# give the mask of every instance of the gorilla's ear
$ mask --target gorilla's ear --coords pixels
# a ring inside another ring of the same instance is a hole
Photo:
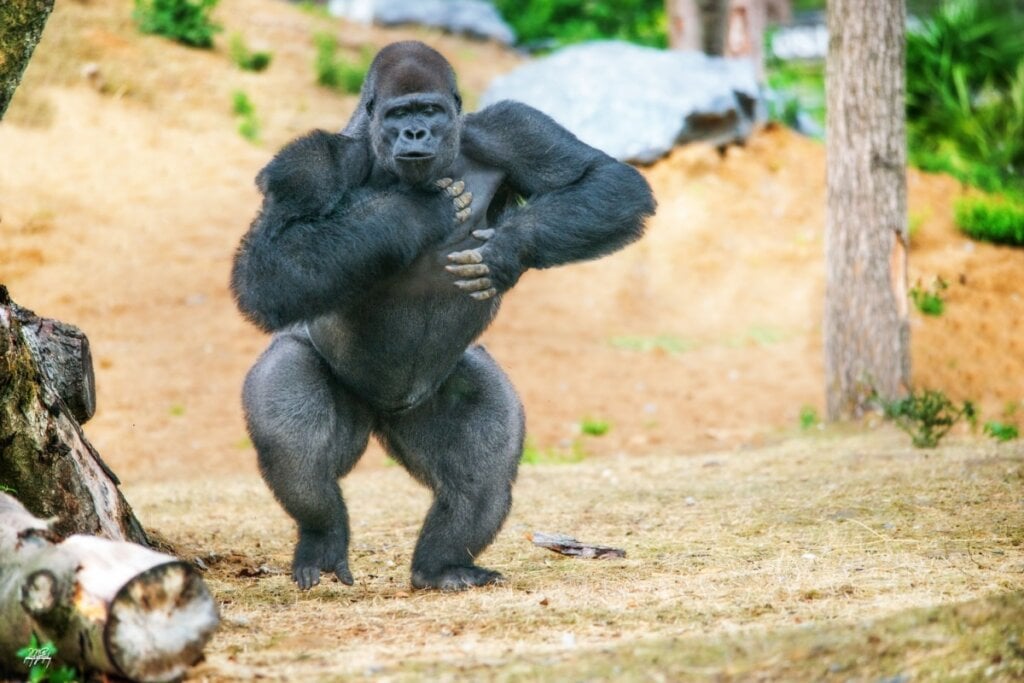
[[[452,95],[456,105],[456,112],[461,114],[462,110],[462,99],[458,91],[453,91]]]

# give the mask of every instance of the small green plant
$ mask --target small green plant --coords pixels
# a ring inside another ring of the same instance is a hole
[[[28,683],[70,683],[79,679],[76,669],[66,665],[50,668],[51,659],[57,654],[57,647],[50,641],[43,644],[39,643],[37,636],[33,631],[29,643],[17,651],[16,655],[29,665]]]
[[[920,448],[934,448],[956,423],[963,418],[973,425],[976,419],[976,411],[971,401],[966,401],[958,406],[939,390],[911,391],[907,397],[891,401],[884,401],[876,395],[875,400],[882,405],[885,416],[910,435],[914,446]]]
[[[1019,430],[1015,425],[1004,423],[997,421],[990,421],[985,423],[983,429],[983,433],[998,441],[1003,442],[1014,440],[1018,438],[1019,434]]]
[[[658,351],[673,354],[683,353],[692,350],[697,345],[692,341],[671,335],[659,335],[654,337],[632,336],[622,336],[610,338],[609,342],[613,347],[632,351],[645,352]]]
[[[605,435],[610,431],[611,425],[608,421],[589,418],[584,418],[581,423],[581,432],[586,435],[599,437]]]
[[[213,36],[223,28],[210,19],[210,14],[217,4],[219,0],[135,0],[133,17],[142,33],[160,35],[192,47],[209,48],[213,47]]]
[[[260,133],[260,124],[255,111],[255,107],[251,100],[245,92],[240,90],[235,90],[232,95],[232,107],[234,114],[239,118],[238,127],[238,131],[242,137],[254,143],[259,141]]]
[[[8,493],[12,494],[16,493],[16,489],[13,488],[4,484],[0,483],[0,492]]]
[[[1024,202],[995,197],[983,197],[973,196],[959,199],[955,205],[955,220],[961,231],[973,239],[1024,247]]]
[[[316,49],[316,55],[314,65],[318,85],[330,88],[349,94],[358,94],[369,67],[370,61],[369,57],[365,52],[358,63],[350,63],[337,56],[338,44],[337,39],[332,35],[325,33],[321,33],[314,36],[314,42]]]
[[[809,405],[806,405],[801,408],[799,416],[799,421],[801,429],[805,431],[817,426],[820,422],[818,414],[814,407]]]
[[[263,51],[254,51],[250,50],[241,34],[237,33],[232,35],[229,46],[229,51],[232,61],[240,68],[247,71],[260,72],[269,67],[273,56],[271,52]]]
[[[586,454],[582,444],[579,439],[574,440],[568,449],[552,448],[539,448],[528,438],[524,445],[521,463],[530,465],[547,464],[572,464],[580,462],[585,459]]]
[[[916,307],[922,314],[932,316],[941,316],[944,311],[945,303],[941,293],[948,288],[948,283],[940,277],[937,277],[934,282],[931,288],[927,289],[922,288],[919,283],[910,289],[909,294]]]

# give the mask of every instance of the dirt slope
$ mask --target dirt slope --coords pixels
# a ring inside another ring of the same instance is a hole
[[[240,319],[225,287],[233,249],[259,204],[252,178],[279,145],[312,127],[339,128],[356,101],[314,85],[312,34],[331,30],[353,56],[359,49],[413,36],[435,45],[455,64],[470,106],[492,76],[513,68],[522,58],[499,48],[416,29],[386,31],[342,24],[273,0],[223,0],[217,16],[226,27],[214,52],[192,50],[135,33],[128,2],[60,3],[0,133],[0,277],[21,304],[80,325],[91,336],[96,354],[100,408],[87,433],[126,481],[254,470],[253,454],[242,425],[238,397],[242,377],[267,340]],[[821,327],[824,148],[786,131],[773,129],[723,156],[700,145],[682,149],[646,172],[661,205],[645,240],[604,261],[526,275],[483,340],[516,382],[527,406],[531,439],[539,448],[572,450],[574,441],[587,453],[670,452],[761,443],[794,426],[801,406],[822,404]],[[952,180],[911,172],[911,216],[921,225],[912,254],[912,278],[929,283],[938,274],[951,283],[944,317],[913,319],[915,381],[978,400],[992,416],[1024,398],[1024,344],[1019,325],[1024,313],[1024,252],[967,242],[951,224],[951,202],[960,190]],[[266,74],[240,73],[226,56],[227,35],[241,31],[252,46],[272,48],[276,59]],[[248,92],[262,121],[263,143],[253,146],[238,135],[229,102],[236,88]],[[579,421],[585,417],[607,420],[613,426],[605,437],[579,437]]]

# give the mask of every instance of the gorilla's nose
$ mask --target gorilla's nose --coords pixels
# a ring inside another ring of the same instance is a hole
[[[414,141],[419,141],[424,140],[427,136],[428,131],[424,128],[405,128],[402,132],[402,137],[407,140]]]

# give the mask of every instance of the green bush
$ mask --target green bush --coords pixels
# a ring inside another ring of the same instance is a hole
[[[656,47],[667,46],[667,28],[664,0],[590,0],[583,2],[576,0],[495,0],[494,4],[515,30],[520,43],[528,46],[549,47],[600,39],[618,39]]]
[[[209,16],[219,0],[135,0],[134,19],[142,33],[160,35],[192,47],[209,48],[213,47],[213,36],[223,28],[212,21]]]
[[[930,289],[924,289],[919,284],[909,289],[909,295],[918,310],[923,314],[931,316],[941,316],[944,311],[944,307],[945,303],[942,297],[942,292],[948,288],[948,283],[939,276]]]
[[[1018,428],[1011,424],[1002,423],[997,421],[990,421],[985,424],[983,428],[984,433],[997,441],[1004,442],[1014,440],[1018,438],[1019,434]]]
[[[242,35],[237,33],[232,35],[229,47],[229,51],[232,61],[240,68],[247,71],[260,72],[268,68],[272,60],[272,53],[264,51],[251,51],[246,44]]]
[[[974,239],[1009,245],[1024,246],[1024,203],[995,197],[964,197],[955,203],[955,221],[962,232]]]
[[[586,435],[599,437],[608,433],[611,429],[611,425],[608,421],[589,418],[584,418],[581,423],[581,432]]]
[[[966,401],[958,406],[951,401],[943,392],[936,390],[925,390],[920,392],[914,391],[904,398],[892,401],[881,401],[875,398],[882,406],[885,416],[910,435],[914,446],[921,448],[933,448],[962,417],[973,425],[976,415],[973,403]]]
[[[349,94],[358,94],[369,68],[371,60],[364,51],[359,63],[349,63],[337,56],[338,42],[334,36],[325,33],[321,33],[314,36],[316,55],[314,66],[318,84]]]
[[[907,115],[911,161],[925,170],[947,172],[966,183],[990,191],[1024,192],[1024,14],[1015,0],[947,0],[934,15],[907,35]]]

